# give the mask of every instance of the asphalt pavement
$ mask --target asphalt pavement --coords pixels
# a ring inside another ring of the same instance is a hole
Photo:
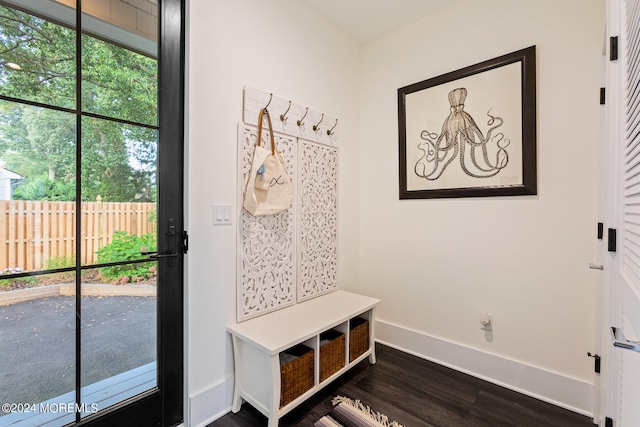
[[[0,403],[39,403],[74,390],[76,379],[75,297],[61,297],[42,298],[0,307]],[[81,297],[81,358],[82,386],[94,383],[156,360],[156,297],[120,296],[102,297]]]

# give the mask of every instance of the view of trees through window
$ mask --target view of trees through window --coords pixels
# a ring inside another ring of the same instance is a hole
[[[147,256],[156,250],[158,118],[158,60],[151,54],[135,50],[126,41],[129,31],[83,12],[81,37],[76,30],[74,2],[0,0],[0,315],[0,402],[43,402],[96,404],[99,410],[156,386],[157,262]],[[144,383],[134,383],[129,394],[106,398],[109,379],[140,381],[144,372]],[[76,409],[59,420],[61,426],[89,414]],[[0,417],[26,417],[30,415],[0,413]],[[146,39],[153,47],[157,40]]]
[[[0,200],[57,202],[83,202],[82,211],[93,212],[92,218],[83,212],[83,235],[88,242],[81,257],[81,264],[122,261],[107,254],[133,259],[136,255],[125,252],[122,243],[124,235],[132,245],[131,251],[140,247],[152,251],[155,246],[154,224],[156,195],[158,71],[156,58],[122,47],[117,43],[82,33],[79,56],[75,29],[49,17],[44,18],[0,4],[0,169],[0,189]],[[22,205],[8,209],[14,212],[0,228],[0,235],[9,245],[0,256],[0,275],[75,266],[74,228],[70,225],[72,207],[51,204],[41,208],[65,212],[66,218],[58,217],[58,223],[33,231],[26,229],[20,237],[21,222],[39,224],[52,217],[49,213],[22,216],[20,209],[32,209]],[[104,224],[107,213],[121,220],[125,210],[133,216],[126,226],[119,223]],[[133,281],[132,277],[123,273],[123,278],[109,277],[117,281]],[[81,84],[77,84],[78,62],[80,66]],[[115,245],[124,251],[113,251],[107,244]],[[29,244],[37,245],[38,241],[45,242],[39,247],[29,248]],[[123,205],[134,202],[134,207]]]
[[[76,117],[64,111],[76,109],[76,38],[74,30],[16,10],[0,6],[0,64],[0,94],[10,97],[58,107],[61,111],[8,102],[0,102],[0,166],[25,177],[14,188],[13,199],[30,200],[74,201],[76,173]],[[97,115],[84,118],[82,141],[82,200],[94,202],[99,195],[103,201],[132,202],[155,201],[155,154],[157,135],[154,129],[128,125],[127,122],[155,125],[157,121],[157,60],[83,34],[82,41],[82,110]],[[119,118],[124,124],[118,126],[99,118],[101,116]]]

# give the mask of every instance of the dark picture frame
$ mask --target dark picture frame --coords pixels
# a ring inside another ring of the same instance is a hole
[[[537,195],[536,100],[536,47],[532,46],[520,50],[398,89],[399,151],[399,199],[413,199],[530,195]]]

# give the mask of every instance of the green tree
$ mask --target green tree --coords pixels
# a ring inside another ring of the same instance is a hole
[[[0,93],[7,96],[70,109],[76,109],[75,88],[76,72],[75,31],[58,24],[0,5]],[[46,192],[40,199],[56,200],[60,197],[75,197],[75,192],[65,191],[77,178],[76,163],[76,115],[69,112],[0,101],[0,158],[6,166],[27,178],[16,190],[17,197],[29,197]],[[121,123],[85,116],[82,120],[82,153],[81,172],[82,196],[83,200],[94,200],[98,194],[106,201],[150,201],[155,199],[155,167],[157,132],[147,127]],[[157,60],[83,34],[82,39],[82,109],[97,115],[150,125],[157,124]]]
[[[0,71],[1,93],[8,96],[69,108],[75,108],[75,81],[76,77],[75,66],[76,51],[75,46],[75,31],[61,25],[6,7],[0,6]]]
[[[75,175],[75,162],[76,138],[75,117],[70,114],[47,109],[20,106],[16,104],[12,105],[7,103],[10,117],[0,116],[0,135],[4,149],[3,158],[12,168],[24,176],[35,177],[45,174],[51,180],[66,178]]]
[[[13,199],[18,200],[37,200],[60,201],[69,201],[75,199],[75,180],[53,180],[46,176],[40,176],[29,180],[24,184],[17,187],[13,194]]]

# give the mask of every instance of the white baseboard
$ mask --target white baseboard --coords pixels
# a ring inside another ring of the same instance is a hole
[[[377,342],[487,381],[572,411],[593,418],[594,385],[590,383],[499,356],[451,342],[376,319],[375,332]]]
[[[188,425],[194,427],[204,427],[227,413],[231,410],[231,404],[233,392],[233,375],[210,388],[189,397],[189,402]]]

